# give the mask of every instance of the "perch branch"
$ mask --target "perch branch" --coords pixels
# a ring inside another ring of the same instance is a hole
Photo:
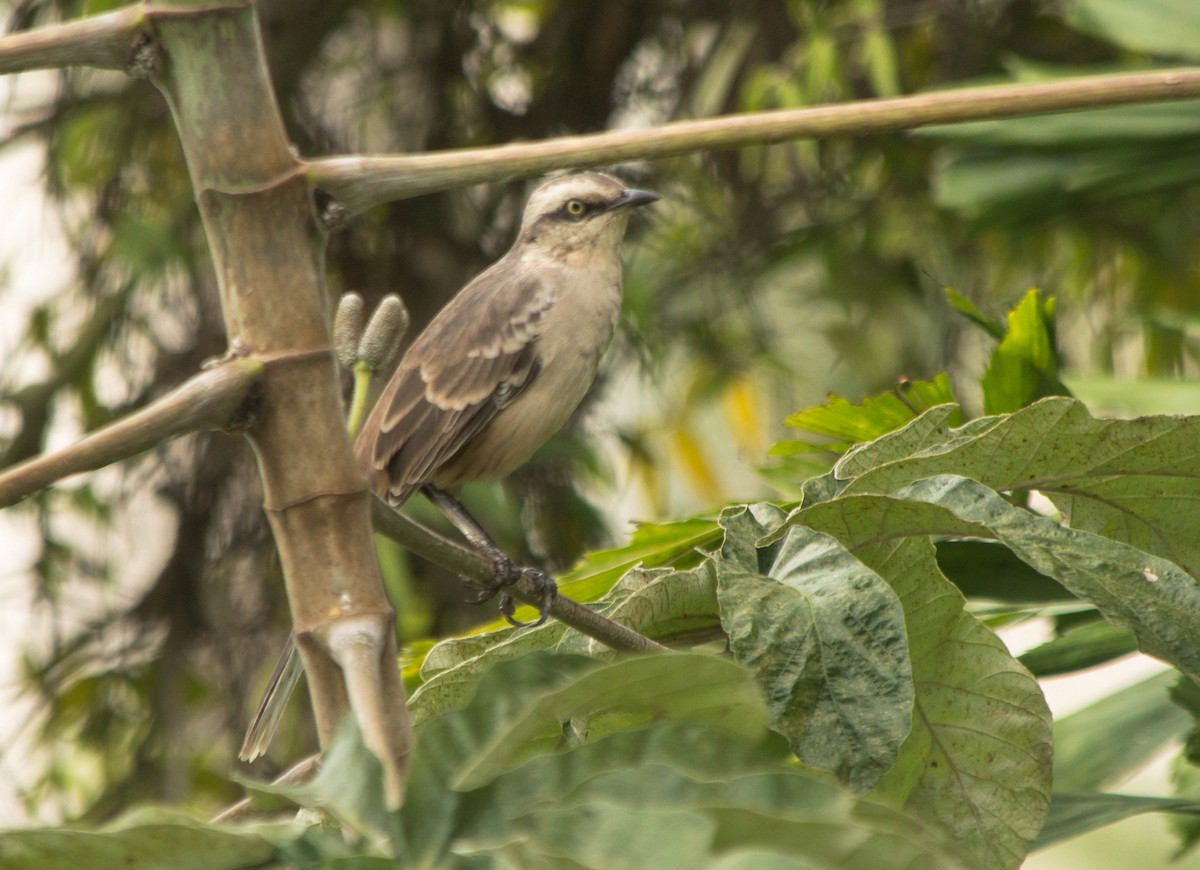
[[[372,497],[372,520],[378,532],[396,541],[410,551],[459,575],[464,581],[483,589],[495,570],[491,561],[481,554],[457,543],[388,506],[381,498]],[[560,593],[549,609],[550,616],[616,650],[635,652],[664,652],[666,648],[654,641],[609,619]],[[536,606],[542,601],[542,594],[531,580],[523,577],[511,590],[513,595],[524,603]]]

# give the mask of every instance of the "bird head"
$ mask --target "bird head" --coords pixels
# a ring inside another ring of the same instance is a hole
[[[541,250],[562,255],[601,248],[611,249],[614,254],[623,236],[630,209],[657,201],[660,197],[652,192],[630,188],[612,176],[596,172],[584,172],[559,177],[545,183],[533,192],[525,209],[518,244],[536,244]]]

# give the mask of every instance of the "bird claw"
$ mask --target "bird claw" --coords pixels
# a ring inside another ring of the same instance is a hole
[[[514,616],[516,605],[512,595],[506,592],[502,593],[499,600],[499,610],[509,624],[515,627],[536,627],[545,623],[558,593],[557,586],[554,581],[539,569],[528,567],[518,567],[506,558],[497,561],[496,569],[493,581],[474,598],[473,603],[481,604],[489,600],[502,590],[516,583],[523,578],[529,579],[537,586],[540,596],[538,607],[539,615],[535,621],[529,622],[518,620]]]
[[[499,608],[501,613],[509,624],[515,627],[538,627],[546,622],[558,593],[557,584],[542,571],[532,568],[525,568],[520,570],[520,575],[529,578],[537,585],[540,595],[540,600],[537,606],[539,613],[538,618],[531,622],[525,622],[515,619],[515,602],[512,596],[506,592],[500,596]]]

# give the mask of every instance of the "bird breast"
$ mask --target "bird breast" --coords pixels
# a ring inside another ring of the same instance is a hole
[[[572,415],[594,380],[601,357],[611,341],[619,315],[621,298],[620,260],[614,255],[608,263],[591,262],[587,268],[558,267],[551,281],[555,298],[542,317],[535,346],[539,370],[532,383],[510,404],[498,412],[486,428],[438,470],[434,483],[450,490],[472,480],[503,477],[527,461]]]

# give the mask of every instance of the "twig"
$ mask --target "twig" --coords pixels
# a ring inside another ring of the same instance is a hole
[[[272,782],[273,786],[289,786],[303,784],[312,778],[319,769],[322,758],[322,754],[318,753],[309,756],[294,765]],[[253,797],[246,797],[229,806],[211,819],[210,824],[233,824],[243,822],[256,813]]]
[[[459,544],[390,507],[380,498],[372,496],[372,520],[377,531],[399,543],[410,551],[459,575],[464,581],[485,588],[495,568],[485,556]],[[665,652],[667,648],[644,636],[609,619],[560,593],[549,609],[549,615],[588,636],[597,639],[615,650],[635,652]],[[512,594],[524,603],[537,606],[543,598],[534,581],[524,578],[512,587]]]
[[[230,360],[200,373],[140,410],[90,434],[62,450],[28,460],[0,473],[0,507],[6,507],[66,477],[80,472],[94,470],[145,451],[168,438],[204,429],[226,427],[236,414],[263,370],[263,362],[250,358]]]
[[[312,184],[334,195],[352,214],[380,203],[483,182],[531,176],[558,169],[591,167],[641,159],[656,159],[703,151],[723,150],[807,138],[877,134],[940,124],[1043,114],[1132,103],[1200,98],[1200,69],[1182,69],[1146,73],[1096,76],[1049,83],[988,86],[884,99],[675,122],[646,130],[626,130],[494,147],[455,150],[406,156],[364,155],[315,159],[307,162],[307,174]]]

